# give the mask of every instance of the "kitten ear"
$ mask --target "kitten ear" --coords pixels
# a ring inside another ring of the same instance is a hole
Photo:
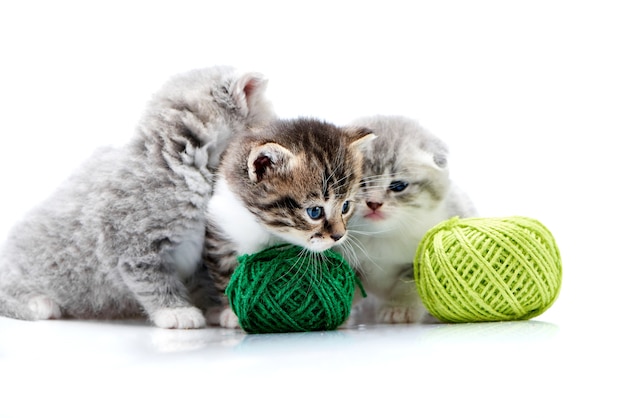
[[[292,152],[278,144],[274,143],[267,143],[253,148],[249,155],[247,164],[249,177],[253,182],[259,182],[269,175],[279,173],[286,173],[292,170],[296,163],[296,157]]]
[[[230,93],[233,99],[240,111],[244,116],[247,116],[255,101],[263,94],[266,89],[268,81],[266,77],[259,73],[251,72],[242,75],[232,84]]]
[[[348,142],[350,146],[360,146],[378,137],[370,129],[362,127],[346,127]]]
[[[433,161],[437,167],[442,168],[446,168],[448,159],[446,154],[436,154],[434,155],[433,156]]]

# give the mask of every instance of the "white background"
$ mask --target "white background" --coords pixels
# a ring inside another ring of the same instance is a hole
[[[152,93],[171,75],[193,68],[221,64],[262,72],[270,79],[268,92],[280,117],[315,116],[341,125],[361,116],[379,113],[410,115],[448,143],[452,151],[452,175],[472,196],[484,216],[524,215],[537,218],[552,230],[562,251],[564,267],[563,288],[557,303],[538,320],[557,326],[561,335],[549,350],[573,357],[572,366],[551,369],[537,357],[538,370],[547,374],[568,372],[566,376],[551,376],[561,395],[563,410],[593,412],[597,406],[618,414],[625,409],[612,397],[601,397],[616,388],[608,382],[614,377],[623,386],[624,346],[616,342],[622,333],[625,290],[623,195],[626,98],[626,8],[618,1],[430,1],[319,1],[306,3],[267,1],[173,1],[42,2],[3,2],[0,8],[0,228],[2,237],[24,212],[48,195],[98,145],[125,143],[133,134],[134,127]],[[359,359],[359,367],[381,367],[380,359]],[[515,387],[516,392],[531,387],[544,377],[539,376]],[[531,400],[535,392],[519,398],[521,403]],[[420,401],[410,403],[418,417]],[[493,349],[487,344],[474,351]],[[366,393],[376,394],[376,384]],[[20,341],[11,342],[16,352]],[[594,369],[593,377],[582,371]],[[3,352],[0,332],[0,360]]]

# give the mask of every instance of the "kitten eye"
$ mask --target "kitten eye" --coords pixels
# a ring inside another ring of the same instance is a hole
[[[317,206],[315,207],[307,208],[306,211],[310,218],[314,220],[318,220],[324,216],[324,209],[321,207]]]
[[[349,211],[350,207],[350,203],[349,201],[345,201],[342,207],[342,214],[346,214]]]
[[[407,188],[408,187],[408,183],[404,181],[401,181],[397,180],[399,181],[394,181],[390,183],[389,189],[394,192],[400,192]]]

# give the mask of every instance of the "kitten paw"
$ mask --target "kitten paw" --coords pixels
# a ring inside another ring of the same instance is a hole
[[[191,329],[202,328],[206,326],[206,322],[202,313],[198,308],[192,307],[184,307],[180,308],[167,308],[158,310],[152,315],[152,319],[156,327],[172,329]]]
[[[226,308],[221,312],[219,320],[220,326],[224,328],[231,328],[229,329],[239,328],[239,322],[238,318],[234,312],[230,308]]]
[[[31,298],[28,303],[28,308],[32,311],[34,320],[60,319],[62,315],[60,307],[57,303],[47,296],[42,295]]]
[[[377,318],[378,322],[392,324],[410,323],[414,323],[418,321],[419,317],[419,309],[414,308],[410,307],[393,307],[389,306],[387,307],[383,307],[378,311]]]

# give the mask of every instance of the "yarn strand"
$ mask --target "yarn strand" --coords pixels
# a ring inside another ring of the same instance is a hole
[[[542,313],[553,304],[559,293],[562,277],[562,270],[560,254],[554,238],[548,229],[537,220],[524,217],[502,218],[453,218],[437,225],[424,236],[417,250],[414,269],[417,288],[426,308],[436,317],[445,322],[468,322],[530,319]]]
[[[269,248],[256,254],[238,257],[239,265],[233,274],[226,290],[231,306],[242,328],[249,333],[295,332],[329,330],[335,329],[349,317],[356,284],[365,293],[354,271],[339,253],[329,250],[321,254],[313,253],[296,246],[285,244]]]

